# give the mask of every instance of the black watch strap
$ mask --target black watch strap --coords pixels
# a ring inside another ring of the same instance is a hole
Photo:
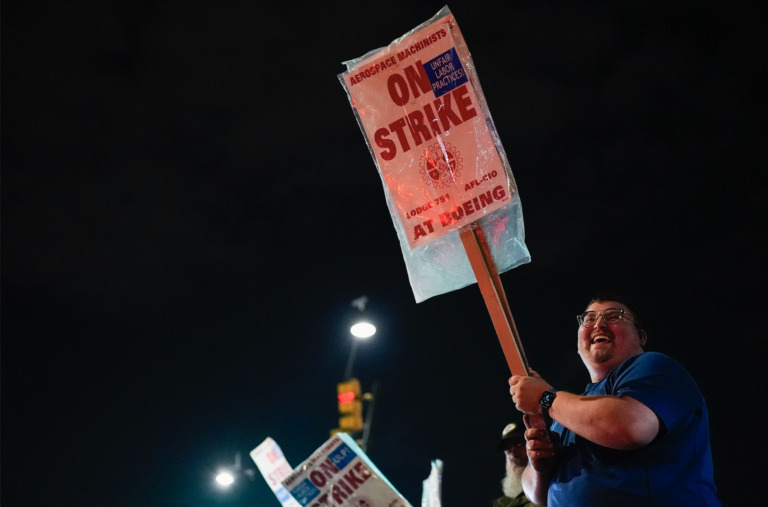
[[[539,403],[542,407],[547,409],[551,408],[553,402],[555,398],[558,391],[554,389],[551,389],[544,392],[540,398]]]
[[[554,389],[551,389],[544,392],[541,397],[539,403],[542,408],[542,415],[545,425],[547,431],[550,430],[553,423],[553,420],[549,414],[549,410],[550,409],[558,391]]]

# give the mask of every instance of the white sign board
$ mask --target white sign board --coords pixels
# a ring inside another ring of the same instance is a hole
[[[281,483],[299,503],[302,507],[412,507],[382,474],[349,435],[340,432],[328,440],[291,474]]]
[[[299,507],[299,505],[291,496],[285,488],[281,485],[281,481],[291,474],[292,469],[285,458],[280,448],[274,440],[269,437],[251,452],[250,455],[256,464],[269,486],[275,494],[277,498],[284,507]]]

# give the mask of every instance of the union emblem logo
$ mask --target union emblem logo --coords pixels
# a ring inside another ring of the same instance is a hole
[[[463,161],[458,150],[449,143],[437,143],[426,148],[420,162],[420,172],[425,183],[436,188],[446,188],[453,184],[460,175],[462,168],[461,162]]]

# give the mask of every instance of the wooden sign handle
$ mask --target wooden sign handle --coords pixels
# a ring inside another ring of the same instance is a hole
[[[518,332],[507,301],[505,293],[498,274],[486,239],[479,225],[470,224],[459,229],[460,236],[490,315],[509,367],[513,375],[521,375],[530,376],[528,364]]]

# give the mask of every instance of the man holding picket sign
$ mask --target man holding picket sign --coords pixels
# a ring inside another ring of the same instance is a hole
[[[522,476],[526,495],[539,505],[558,506],[721,506],[715,494],[706,404],[695,382],[680,364],[663,354],[645,351],[647,336],[641,327],[638,314],[628,302],[616,296],[596,297],[578,317],[578,351],[593,380],[581,396],[556,390],[535,373],[532,377],[515,375],[509,381],[513,401],[528,419],[541,416],[554,421],[550,431],[530,427],[525,433],[530,464]]]
[[[540,504],[579,506],[688,505],[719,506],[713,483],[706,406],[694,382],[680,365],[662,354],[644,353],[645,334],[640,328],[637,314],[623,300],[594,300],[579,318],[579,351],[594,380],[583,397],[555,391],[530,369],[498,274],[531,260],[525,243],[521,203],[512,172],[492,120],[468,47],[450,10],[446,6],[431,19],[384,47],[344,63],[348,69],[339,76],[382,180],[388,206],[417,302],[478,282],[512,374],[511,392],[519,410],[526,412],[529,465],[523,477],[527,496]],[[561,435],[562,451],[557,448],[555,435]],[[551,428],[543,423],[543,419],[555,419]]]

